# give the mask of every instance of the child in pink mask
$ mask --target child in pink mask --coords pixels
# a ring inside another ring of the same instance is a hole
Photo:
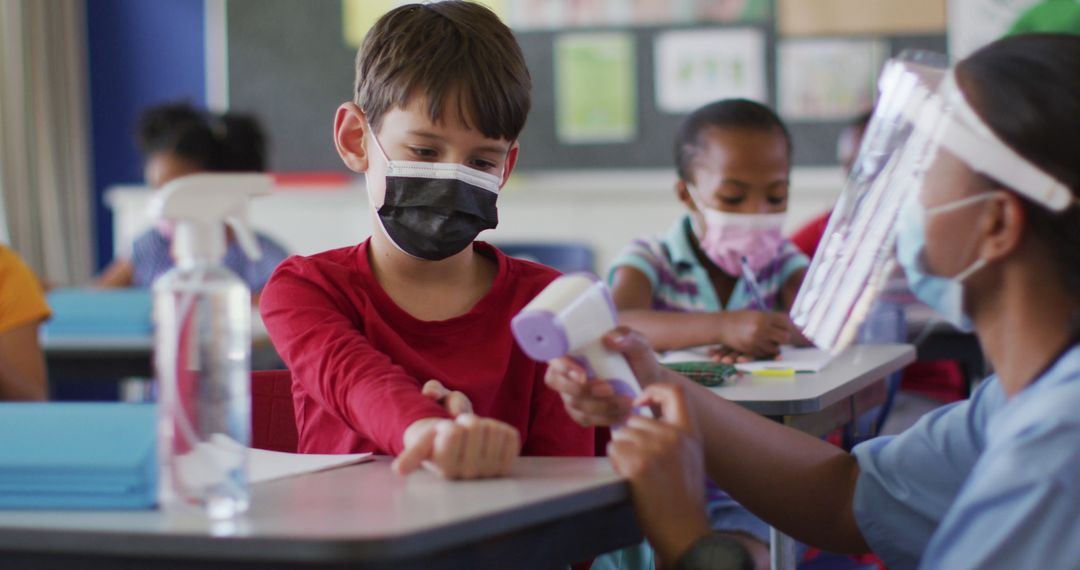
[[[674,223],[666,235],[635,240],[617,257],[609,276],[622,323],[642,332],[656,350],[664,351],[709,346],[715,359],[726,362],[776,356],[780,346],[800,339],[786,314],[802,282],[809,260],[782,233],[789,189],[791,143],[786,127],[769,108],[749,100],[724,100],[704,106],[688,116],[676,135],[675,152],[678,179],[674,186],[676,196],[689,212]]]

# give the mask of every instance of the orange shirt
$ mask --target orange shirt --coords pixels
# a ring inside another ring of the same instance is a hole
[[[24,325],[43,321],[51,315],[41,285],[31,270],[14,251],[4,246],[0,246],[0,334]]]

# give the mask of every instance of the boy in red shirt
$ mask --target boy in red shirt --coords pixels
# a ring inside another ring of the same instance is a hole
[[[368,33],[357,55],[355,99],[338,107],[333,127],[337,151],[348,168],[364,174],[376,230],[360,245],[285,260],[262,292],[261,311],[274,344],[292,372],[300,452],[312,453],[378,452],[398,455],[397,470],[406,474],[424,462],[449,479],[504,475],[517,455],[592,456],[593,434],[569,419],[558,394],[544,386],[545,366],[531,361],[513,342],[509,320],[558,275],[551,268],[507,257],[489,244],[473,241],[479,232],[497,224],[496,197],[513,169],[519,153],[517,139],[529,111],[531,81],[520,50],[509,29],[488,9],[466,1],[403,6],[384,15]],[[447,408],[421,388],[431,379],[466,396],[475,412],[452,417]]]

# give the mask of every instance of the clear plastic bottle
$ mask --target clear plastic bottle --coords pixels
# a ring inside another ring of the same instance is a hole
[[[251,320],[250,293],[246,284],[222,264],[228,247],[225,225],[232,226],[234,237],[249,259],[257,259],[261,253],[255,236],[246,222],[248,199],[269,193],[273,179],[263,174],[194,174],[175,179],[162,188],[151,202],[152,216],[175,223],[171,249],[177,265],[154,283],[155,354],[159,403],[159,499],[166,508],[187,504],[202,506],[211,518],[224,519],[246,511],[250,501],[247,480],[247,450],[250,444],[250,374]]]
[[[167,506],[185,504],[202,506],[211,518],[228,518],[245,511],[249,504],[246,463],[250,436],[250,293],[245,283],[229,270],[205,259],[189,261],[163,275],[153,286],[156,335],[156,364],[160,412],[159,438],[162,502]]]

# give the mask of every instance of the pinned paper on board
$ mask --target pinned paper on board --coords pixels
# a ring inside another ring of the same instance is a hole
[[[571,144],[628,142],[635,137],[637,129],[637,109],[634,46],[631,34],[611,31],[607,33],[569,34],[558,37],[555,43],[555,84],[556,134],[561,143]]]
[[[406,2],[399,0],[342,0],[342,22],[345,44],[353,48],[359,47],[368,31],[383,14]]]
[[[366,34],[381,16],[397,7],[407,4],[411,0],[341,0],[342,6],[342,22],[345,44],[353,48],[358,48]],[[510,0],[480,0],[476,3],[481,4],[492,10],[502,21],[506,22],[507,14],[506,3]]]
[[[760,101],[768,100],[765,73],[765,37],[761,30],[754,28],[738,29],[724,28],[720,29],[665,32],[657,36],[654,46],[656,99],[659,110],[669,113],[687,113],[709,102],[727,98],[743,98]]]
[[[780,34],[788,36],[864,35],[940,34],[946,30],[946,0],[777,0],[777,28]]]
[[[787,119],[817,121],[846,120],[871,108],[874,102],[878,74],[888,54],[888,46],[881,40],[781,40],[777,52],[777,60],[779,113]]]
[[[769,0],[697,0],[696,13],[697,21],[704,22],[732,23],[737,22],[757,22],[765,20],[769,15]]]
[[[580,27],[628,26],[651,26],[708,22],[729,23],[765,21],[769,14],[769,0],[521,0],[502,0],[505,4],[506,21],[512,28],[520,30],[535,29],[560,29]]]

